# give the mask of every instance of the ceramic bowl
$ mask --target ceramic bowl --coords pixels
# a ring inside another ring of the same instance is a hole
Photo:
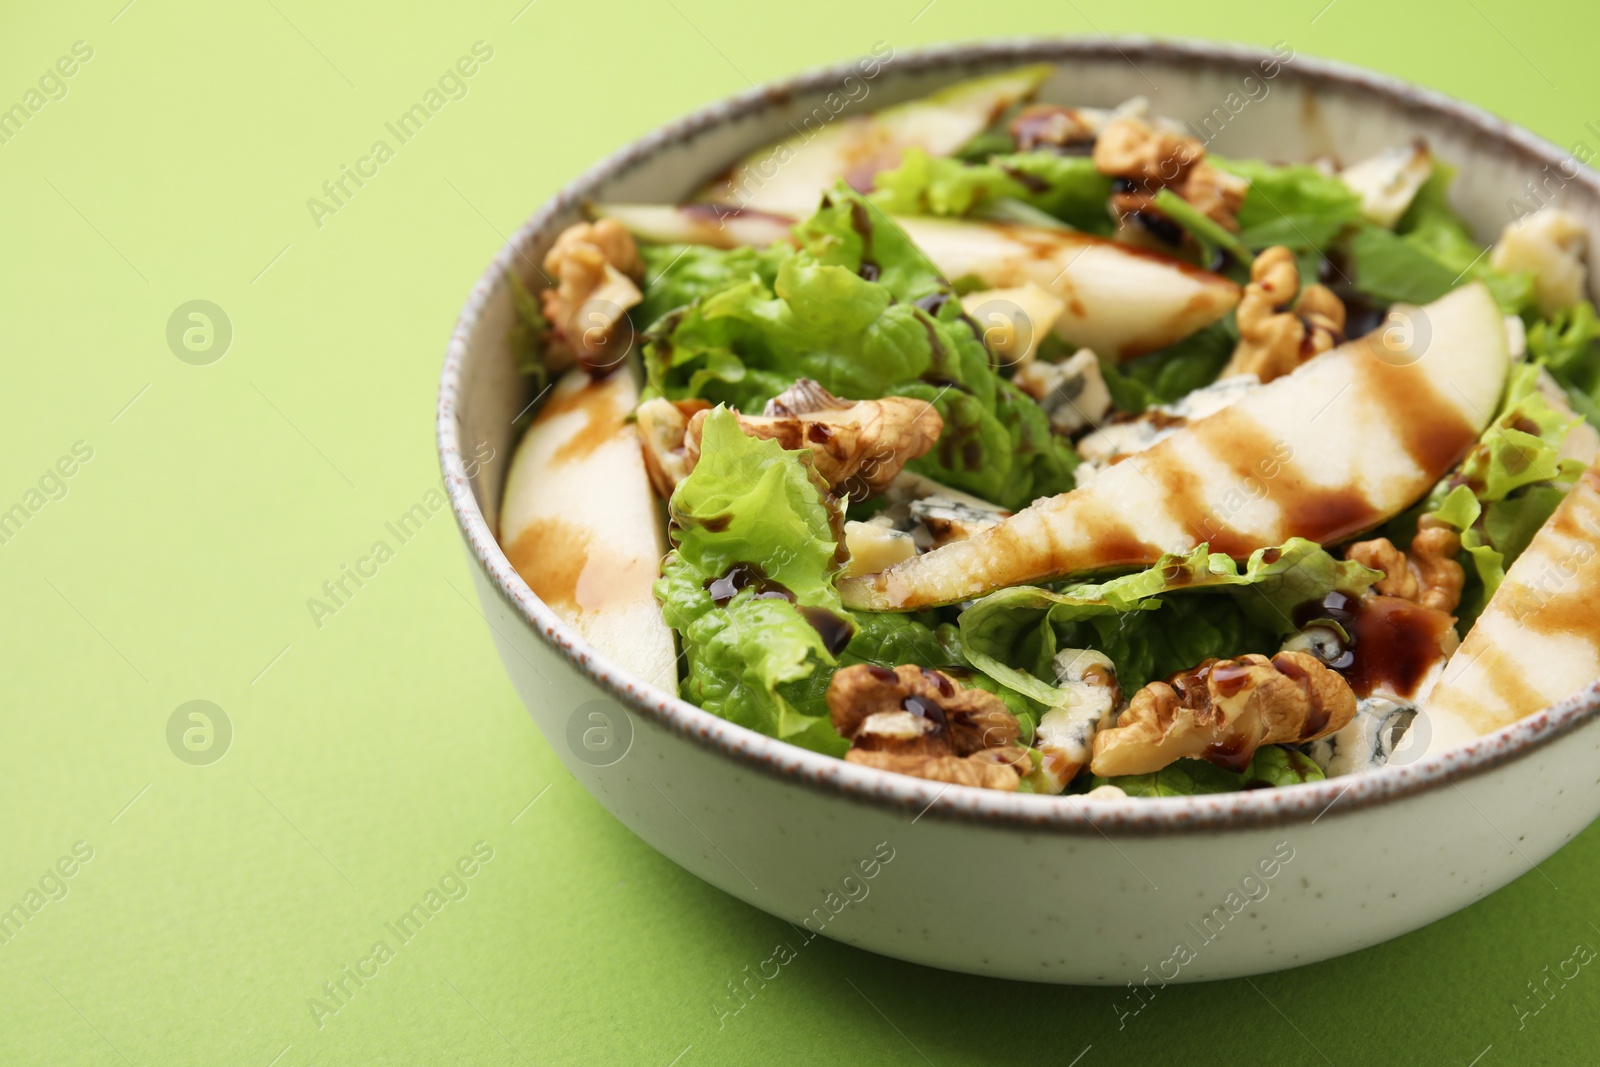
[[[453,509],[470,553],[483,612],[514,686],[542,732],[583,787],[645,842],[700,878],[804,931],[918,963],[978,974],[1056,983],[1167,983],[1267,972],[1360,949],[1425,925],[1528,873],[1600,814],[1600,686],[1467,745],[1397,768],[1290,788],[1185,798],[1092,800],[988,792],[888,774],[808,752],[721,720],[607,661],[539,600],[509,564],[493,533],[517,415],[533,399],[504,341],[513,316],[505,272],[537,261],[586,200],[674,203],[743,154],[786,135],[859,71],[854,61],[719,102],[643,138],[589,170],[536,212],[472,288],[450,342],[437,403],[438,446]],[[1461,167],[1452,198],[1485,243],[1498,235],[1514,198],[1534,207],[1527,181],[1600,231],[1600,179],[1560,149],[1479,110],[1387,77],[1279,51],[1137,39],[1025,39],[897,53],[852,107],[879,108],[962,78],[1041,60],[1058,64],[1041,100],[1104,107],[1144,94],[1156,113],[1194,121],[1219,155],[1299,161],[1327,153],[1351,160],[1422,135],[1440,157]],[[772,976],[782,959],[751,960],[750,974]]]

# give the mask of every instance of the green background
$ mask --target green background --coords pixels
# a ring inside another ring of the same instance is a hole
[[[636,840],[575,785],[517,702],[490,646],[452,520],[441,510],[402,546],[384,528],[438,483],[431,435],[435,378],[458,305],[504,236],[571,175],[631,139],[703,102],[871,47],[1032,33],[1150,33],[1274,42],[1394,73],[1477,103],[1567,145],[1600,117],[1599,15],[1557,0],[1182,2],[819,0],[781,6],[688,0],[526,0],[364,8],[271,0],[205,6],[166,0],[10,5],[0,24],[0,106],[10,106],[80,39],[94,55],[0,152],[0,344],[7,370],[0,434],[0,511],[20,502],[78,441],[94,452],[0,549],[4,738],[0,796],[0,908],[19,902],[77,841],[94,854],[0,951],[0,1063],[203,1065],[625,1063],[1110,1063],[1591,1063],[1600,979],[1586,968],[1535,1015],[1527,984],[1599,937],[1600,831],[1591,829],[1543,866],[1480,904],[1409,937],[1337,961],[1255,979],[1167,989],[1119,1031],[1116,990],[1059,988],[951,976],[818,941],[721,1030],[711,1007],[742,967],[767,957],[788,927],[698,882]],[[305,205],[479,39],[494,51],[454,100],[319,229]],[[373,945],[477,841],[494,852],[451,903],[320,1028],[307,1002]],[[172,311],[192,299],[215,301],[233,324],[226,357],[205,367],[179,361],[165,339]],[[204,767],[179,761],[166,738],[174,708],[196,698],[221,706],[234,730],[224,758]],[[383,537],[396,554],[319,628],[305,602]]]

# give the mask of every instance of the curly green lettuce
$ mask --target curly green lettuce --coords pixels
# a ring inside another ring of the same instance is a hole
[[[1234,560],[1203,545],[1186,555],[1168,555],[1149,568],[1100,583],[1070,583],[1057,592],[1029,585],[1001,590],[982,598],[962,613],[959,623],[964,653],[975,669],[1046,707],[1069,704],[1070,694],[1054,684],[1053,657],[1062,648],[1094,648],[1111,658],[1123,690],[1130,693],[1154,679],[1168,676],[1208,658],[1275,651],[1284,636],[1298,629],[1293,617],[1297,606],[1321,599],[1334,590],[1358,597],[1383,575],[1353,561],[1337,560],[1315,543],[1298,537],[1277,548],[1257,550],[1241,569]]]
[[[790,254],[788,247],[779,243],[764,249],[749,247],[722,249],[698,245],[641,243],[638,249],[644,268],[643,300],[631,313],[634,322],[642,331],[668,312],[690,304],[716,290],[740,281],[753,281],[770,288],[775,280],[779,266]]]
[[[1099,172],[1090,157],[1064,156],[1049,152],[1004,153],[976,162],[955,158],[936,158],[914,148],[905,153],[898,168],[877,174],[871,199],[886,212],[909,215],[970,216],[1002,200],[1020,202],[1080,231],[1107,235],[1114,227],[1108,208],[1113,179]]]
[[[687,667],[681,690],[683,697],[730,721],[820,752],[840,756],[849,746],[832,727],[825,696],[837,668],[866,662],[890,668],[909,663],[949,672],[1000,697],[1020,720],[1024,739],[1030,738],[1037,713],[1024,697],[971,670],[954,627],[931,613],[868,613],[856,616],[843,608],[833,584],[840,562],[837,503],[816,478],[804,454],[742,433],[733,414],[723,407],[709,415],[703,431],[701,460],[669,501],[673,544],[654,589],[667,623],[680,634]]]
[[[1600,318],[1591,302],[1586,300],[1548,319],[1538,321],[1527,328],[1528,359],[1542,362],[1565,390],[1574,409],[1594,425],[1600,428]]]
[[[851,636],[854,627],[835,590],[833,579],[838,567],[837,506],[799,453],[786,451],[775,442],[744,435],[731,411],[719,408],[704,423],[701,460],[669,500],[673,544],[654,589],[667,623],[681,634],[687,667],[681,690],[684,698],[726,719],[807,748],[838,755],[848,747],[830,723],[820,692],[804,683],[819,671],[830,673],[837,662],[839,638]]]
[[[947,282],[897,225],[860,195],[842,185],[826,196],[817,214],[794,228],[802,248],[784,253],[770,282],[757,271],[705,292],[661,317],[646,334],[645,362],[652,389],[670,398],[701,397],[754,412],[800,377],[813,378],[834,394],[858,400],[899,394],[924,400],[940,411],[945,427],[934,450],[909,464],[910,469],[1013,509],[1071,488],[1077,459],[1068,441],[1052,433],[1040,406],[997,373],[981,340]]]
[[[1429,495],[1423,513],[1461,532],[1462,549],[1470,556],[1476,581],[1465,592],[1457,613],[1464,629],[1472,623],[1503,580],[1506,571],[1554,509],[1584,466],[1577,461],[1560,459],[1559,452],[1567,434],[1577,421],[1552,408],[1537,386],[1539,366],[1523,363],[1512,370],[1501,409],[1455,472]]]

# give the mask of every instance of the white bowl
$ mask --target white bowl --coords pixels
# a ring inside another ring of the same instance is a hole
[[[504,474],[515,444],[514,418],[532,398],[505,343],[513,312],[504,273],[537,261],[586,200],[675,202],[744,153],[783,136],[859,71],[854,61],[725,100],[654,133],[599,164],[545,205],[518,231],[473,289],[450,341],[437,408],[438,445],[453,508],[473,559],[478,594],[504,664],[524,704],[579,783],[650,846],[726,892],[815,933],[906,960],[971,973],[1037,981],[1158,984],[1260,973],[1350,952],[1412,930],[1470,904],[1536,866],[1600,814],[1600,685],[1462,748],[1366,774],[1289,788],[1186,798],[1101,800],[995,793],[879,772],[802,750],[724,721],[617,667],[581,640],[515,573],[493,535]],[[1132,40],[1025,39],[897,54],[852,107],[881,107],[971,75],[1042,60],[1059,64],[1042,100],[1108,106],[1138,94],[1150,97],[1155,113],[1209,123],[1218,154],[1297,162],[1330,152],[1348,160],[1424,135],[1440,157],[1461,166],[1452,199],[1486,243],[1509,221],[1508,204],[1532,178],[1595,231],[1600,228],[1600,178],[1556,147],[1476,109],[1380,75],[1301,57],[1227,46]]]

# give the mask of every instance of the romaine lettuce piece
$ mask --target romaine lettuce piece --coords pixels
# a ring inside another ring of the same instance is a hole
[[[1256,160],[1230,160],[1212,156],[1209,161],[1219,169],[1251,181],[1237,216],[1240,242],[1255,250],[1281,244],[1297,252],[1297,258],[1326,249],[1344,229],[1362,221],[1360,198],[1337,178],[1309,165],[1276,166]]]
[[[1516,314],[1531,306],[1533,298],[1532,275],[1503,273],[1491,267],[1483,249],[1448,203],[1448,189],[1457,169],[1436,161],[1432,176],[1426,181],[1392,232],[1372,224],[1364,224],[1352,237],[1348,248],[1350,272],[1355,289],[1381,302],[1427,303],[1469,280],[1480,280],[1487,286],[1504,313]]]
[[[800,454],[742,432],[732,411],[714,411],[703,427],[701,460],[677,488],[670,501],[672,549],[654,589],[667,623],[680,633],[688,666],[681,687],[684,698],[728,720],[813,750],[839,755],[849,746],[833,729],[819,689],[803,684],[818,671],[831,673],[855,628],[840,602],[832,580],[838,565],[838,505],[827,495]]]

